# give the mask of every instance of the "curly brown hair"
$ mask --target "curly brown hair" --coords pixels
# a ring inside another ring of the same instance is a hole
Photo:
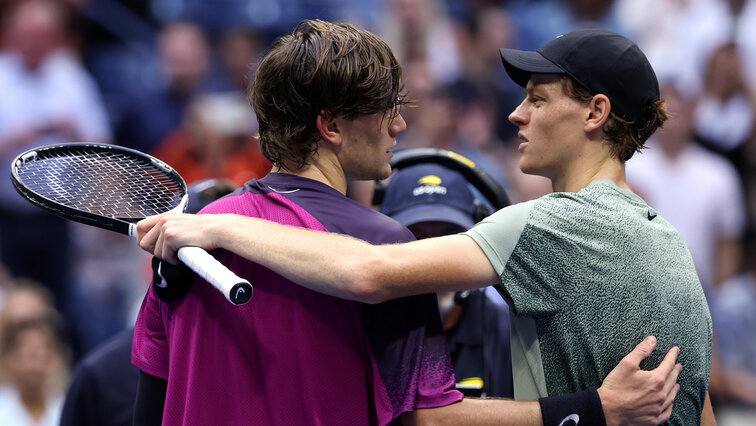
[[[318,115],[340,116],[349,119],[368,114],[384,113],[384,118],[393,119],[401,105],[407,102],[402,83],[402,69],[388,45],[374,34],[345,23],[334,23],[317,20],[306,20],[299,23],[293,32],[278,38],[260,62],[248,94],[259,123],[260,147],[264,156],[277,166],[289,169],[300,169],[317,149],[320,136],[316,124]]]
[[[610,153],[623,162],[627,161],[637,152],[645,148],[645,142],[669,117],[664,100],[659,99],[646,106],[646,122],[638,126],[633,122],[622,119],[613,112],[610,113],[610,117],[604,128],[605,140],[610,145]],[[588,90],[568,75],[561,75],[561,85],[566,95],[581,102],[588,102],[595,96]]]

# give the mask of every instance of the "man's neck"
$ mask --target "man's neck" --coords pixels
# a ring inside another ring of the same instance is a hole
[[[593,161],[582,161],[579,167],[573,167],[572,170],[568,170],[561,176],[552,177],[552,189],[556,192],[577,192],[591,184],[592,182],[603,179],[607,179],[613,181],[618,187],[631,191],[626,181],[625,168],[624,163],[614,158],[606,157]]]
[[[273,167],[272,172],[290,174],[315,180],[325,184],[335,189],[343,194],[346,194],[347,186],[347,180],[339,162],[333,156],[322,156],[315,153],[311,157],[303,167],[297,169],[281,167]]]

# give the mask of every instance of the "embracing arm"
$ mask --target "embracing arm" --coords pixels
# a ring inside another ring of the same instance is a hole
[[[539,426],[544,424],[541,415],[541,409],[537,401],[518,401],[499,399],[485,399],[465,398],[461,401],[447,406],[417,410],[405,413],[400,417],[401,425],[435,425],[439,426],[448,425],[486,425]]]
[[[375,245],[347,236],[314,231],[283,225],[259,219],[235,215],[205,215],[167,214],[144,219],[138,223],[138,239],[141,247],[170,262],[177,263],[176,252],[181,246],[197,246],[209,250],[217,248],[225,249],[268,268],[305,287],[337,297],[369,303],[376,303],[395,298],[417,294],[462,290],[483,287],[499,279],[484,253],[472,239],[464,235],[455,235],[429,239],[402,244]]]
[[[484,425],[488,424],[505,425],[557,425],[570,418],[579,418],[581,424],[634,425],[655,425],[666,422],[671,414],[674,399],[680,387],[676,382],[682,366],[675,361],[680,350],[676,347],[671,349],[657,368],[650,371],[640,370],[640,363],[652,353],[656,346],[656,338],[649,337],[635,347],[605,379],[598,391],[591,389],[567,395],[542,398],[538,401],[516,401],[500,399],[476,399],[466,398],[460,402],[444,407],[418,410],[405,414],[400,418],[403,424],[412,425],[456,425],[465,424]]]
[[[375,246],[351,237],[302,229],[235,215],[203,215],[167,214],[144,219],[138,223],[138,240],[143,249],[176,264],[176,251],[183,246],[197,246],[208,250],[222,248],[262,265],[308,288],[338,297],[372,303],[408,295],[484,287],[499,279],[484,253],[472,239],[462,234],[421,240],[410,243]],[[636,347],[605,379],[597,393],[608,424],[659,424],[669,418],[673,400],[679,388],[676,382],[681,367],[675,361],[680,349],[671,349],[660,366],[651,371],[642,371],[638,365],[655,349],[656,339],[648,339]],[[549,405],[552,397],[536,402],[490,401],[498,405],[486,407],[497,413],[518,409],[513,418],[521,415],[532,421],[541,422],[540,409],[545,406],[550,413],[560,404]],[[445,420],[455,418],[446,410],[419,410],[415,416],[439,416]],[[467,402],[452,405],[476,415],[483,415],[477,402]]]

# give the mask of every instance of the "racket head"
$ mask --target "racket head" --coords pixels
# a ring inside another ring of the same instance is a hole
[[[186,205],[187,187],[182,177],[166,163],[139,151],[115,145],[84,143],[66,143],[39,147],[25,152],[16,157],[11,165],[11,181],[21,196],[41,208],[68,219],[129,235],[130,225],[146,217],[174,210],[183,211]]]

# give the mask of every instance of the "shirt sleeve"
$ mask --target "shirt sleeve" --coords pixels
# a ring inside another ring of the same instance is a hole
[[[533,205],[533,202],[524,202],[504,208],[491,215],[466,232],[481,248],[499,276],[503,274],[507,263],[526,225],[528,216]]]
[[[161,312],[161,302],[155,293],[154,286],[150,285],[149,289],[142,303],[135,326],[131,363],[144,372],[156,377],[167,380],[169,368],[168,346],[167,335]]]
[[[553,205],[571,201],[563,196],[544,198],[514,205],[503,209],[485,219],[467,232],[483,251],[501,279],[499,289],[517,315],[535,316],[552,314],[570,303],[578,292],[577,283],[585,280],[585,267],[580,247],[575,242],[580,239],[574,234],[580,230],[570,216],[558,213]]]

